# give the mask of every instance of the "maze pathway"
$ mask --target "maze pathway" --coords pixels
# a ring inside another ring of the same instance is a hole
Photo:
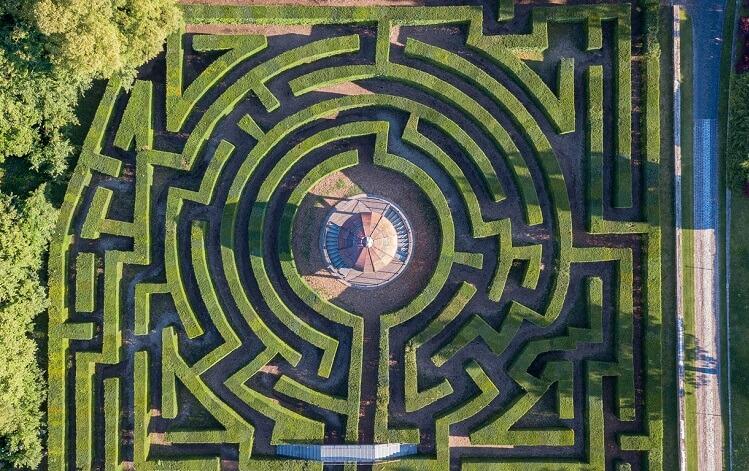
[[[180,32],[169,38],[164,54],[143,68],[131,88],[112,80],[104,93],[67,191],[50,257],[49,390],[49,469],[243,469],[321,469],[323,464],[279,455],[276,447],[294,444],[411,444],[418,453],[385,466],[394,469],[661,469],[664,455],[663,386],[671,373],[662,367],[662,282],[672,275],[662,271],[661,221],[671,211],[661,183],[669,181],[668,166],[661,167],[658,2],[552,5],[504,1],[440,6],[412,6],[184,5],[186,22],[204,33]],[[371,319],[320,296],[299,274],[292,242],[297,211],[321,178],[367,163],[410,181],[433,214],[439,237],[439,258],[411,260],[429,269],[429,279],[408,302]]]

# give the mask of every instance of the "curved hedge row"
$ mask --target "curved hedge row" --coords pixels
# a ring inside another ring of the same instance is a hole
[[[644,124],[633,122],[632,13],[628,6],[606,5],[532,9],[530,33],[484,35],[482,7],[391,8],[267,6],[227,7],[196,5],[186,7],[188,21],[347,26],[318,32],[286,49],[284,40],[261,35],[174,35],[167,46],[164,89],[145,79],[137,81],[125,100],[117,82],[108,86],[71,181],[50,258],[50,469],[120,467],[129,456],[135,469],[221,469],[224,461],[235,461],[238,469],[307,469],[309,462],[273,458],[273,445],[298,441],[312,443],[359,442],[373,421],[375,442],[419,442],[421,455],[384,468],[450,469],[457,462],[467,469],[600,469],[615,456],[658,469],[661,458],[660,385],[660,211],[658,175],[648,169],[638,185],[635,165],[658,165],[657,50],[645,59]],[[298,272],[292,247],[294,221],[305,194],[326,175],[359,164],[361,147],[372,145],[373,163],[410,179],[436,213],[441,245],[426,287],[405,306],[382,314],[365,333],[365,319],[318,295]],[[586,42],[577,58],[550,57],[550,23],[585,29]],[[614,414],[623,423],[646,417],[634,432],[606,434],[604,377],[615,377]],[[450,42],[410,36],[408,26],[432,27],[465,40],[465,50],[448,49]],[[205,54],[215,59],[184,86],[186,56]],[[319,91],[348,81],[383,92],[334,96]],[[378,367],[365,368],[365,336],[376,336]],[[527,59],[553,61],[557,81],[544,79]],[[604,175],[609,167],[604,149],[613,148],[614,175]],[[621,208],[644,212],[640,221],[624,218]],[[376,396],[373,418],[360,415],[371,410],[362,398]],[[647,131],[643,146],[632,144],[642,125]],[[330,150],[329,156],[309,168],[304,162]],[[501,18],[512,17],[510,1],[501,3]],[[401,46],[390,37],[397,26],[405,39]],[[583,143],[573,151],[562,147],[565,140]],[[153,102],[162,92],[165,99],[164,113]],[[120,442],[124,431],[132,434],[132,444]],[[604,33],[604,23],[612,25],[613,37]],[[613,87],[613,103],[603,90]],[[614,112],[613,128],[604,117]],[[194,414],[206,423],[189,423]],[[117,219],[132,210],[132,220]]]

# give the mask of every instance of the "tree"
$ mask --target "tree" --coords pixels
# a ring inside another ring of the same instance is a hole
[[[39,432],[41,424],[40,406],[44,398],[43,378],[36,359],[36,344],[32,337],[33,323],[36,316],[47,308],[47,297],[39,277],[43,259],[52,233],[57,212],[47,200],[43,186],[33,192],[29,198],[24,201],[0,193],[0,291],[0,356],[3,360],[0,364],[0,465],[4,462],[20,467],[37,467],[42,456]]]
[[[154,57],[161,51],[166,36],[178,28],[181,22],[181,13],[175,5],[174,0],[37,0],[31,10],[31,17],[40,32],[51,38],[49,48],[56,64],[71,74],[79,74],[84,78],[108,78],[116,74],[128,82],[134,78],[137,67]]]
[[[156,56],[162,49],[166,36],[179,27],[182,21],[181,13],[173,0],[7,0],[0,4],[0,164],[9,156],[26,157],[35,170],[44,170],[54,177],[63,173],[73,148],[64,134],[65,128],[77,123],[74,110],[77,101],[93,79],[119,77],[127,84],[135,77],[137,67]]]
[[[14,186],[6,183],[44,180],[57,182],[63,177],[73,148],[65,133],[67,128],[76,123],[75,104],[94,79],[118,76],[128,83],[135,77],[137,67],[159,53],[166,37],[180,25],[182,15],[173,0],[0,0],[0,165],[0,189]],[[40,435],[42,424],[41,406],[45,392],[42,375],[36,361],[36,343],[32,337],[34,318],[47,308],[47,298],[39,275],[57,213],[45,197],[43,184],[25,199],[0,193],[0,469],[10,466],[35,468],[42,456]],[[30,165],[8,165],[25,159]]]
[[[72,152],[72,147],[61,131],[75,121],[74,106],[82,90],[88,86],[88,82],[65,77],[55,72],[44,47],[44,36],[7,16],[0,23],[0,163],[10,156],[26,157],[35,169],[44,171],[54,176],[59,175],[65,170],[67,157]]]

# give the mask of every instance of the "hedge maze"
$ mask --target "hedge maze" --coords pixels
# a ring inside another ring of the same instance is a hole
[[[322,464],[278,457],[276,444],[417,443],[420,454],[378,467],[394,469],[661,469],[663,449],[661,341],[661,217],[670,210],[658,193],[664,176],[660,166],[659,44],[657,38],[657,2],[533,6],[502,1],[422,7],[184,6],[189,30],[169,38],[165,54],[144,67],[131,89],[112,81],[105,91],[68,190],[50,258],[49,419],[49,469],[243,469],[322,469]],[[376,316],[360,315],[318,295],[298,273],[292,243],[297,210],[322,178],[367,163],[410,180],[437,216],[439,258],[418,262],[429,265],[429,281],[408,303]]]

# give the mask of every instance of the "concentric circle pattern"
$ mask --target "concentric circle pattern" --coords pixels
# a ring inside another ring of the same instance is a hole
[[[321,469],[322,464],[277,456],[277,444],[417,444],[419,454],[391,465],[399,469],[546,470],[661,469],[664,455],[662,385],[670,373],[661,363],[662,292],[660,219],[670,206],[661,196],[657,4],[500,2],[411,7],[255,5],[236,6],[184,5],[188,31],[170,37],[165,54],[143,68],[131,89],[112,81],[105,91],[68,190],[50,257],[49,469],[219,470]],[[335,282],[339,292],[322,296],[305,269],[326,256],[313,276]],[[350,176],[340,189],[330,175]],[[348,308],[349,299],[368,309]]]

